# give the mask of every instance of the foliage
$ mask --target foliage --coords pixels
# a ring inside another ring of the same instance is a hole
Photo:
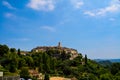
[[[85,66],[87,63],[87,55],[85,55]]]
[[[120,71],[120,63],[113,63],[111,67],[111,73],[114,75]]]
[[[0,71],[4,71],[6,73],[4,74],[10,75],[16,73],[20,74],[20,76],[27,79],[28,78],[30,78],[29,73],[29,69],[39,70],[37,71],[44,74],[45,74],[45,80],[49,80],[48,78],[53,75],[56,76],[60,76],[72,78],[75,78],[79,80],[120,80],[120,63],[110,63],[110,66],[108,61],[104,63],[108,63],[106,67],[106,65],[101,65],[101,64],[87,58],[87,56],[86,54],[84,58],[82,55],[83,54],[80,54],[75,58],[73,60],[69,60],[70,55],[68,53],[67,55],[65,51],[56,50],[52,49],[45,52],[40,52],[36,53],[32,52],[26,55],[22,55],[20,49],[16,50],[15,48],[10,48],[9,50],[9,47],[5,45],[0,45]],[[36,80],[36,78],[34,76],[32,79]],[[86,64],[83,64],[84,63]]]
[[[16,51],[16,49],[14,48],[10,48],[10,52],[12,53],[15,53]]]
[[[110,68],[110,67],[112,64],[113,63],[108,60],[105,61],[99,61],[98,63],[103,66],[106,67]]]
[[[108,73],[100,75],[100,80],[113,80],[111,75]]]
[[[23,67],[22,69],[21,67],[20,77],[27,79],[31,77],[30,76],[28,70],[29,70],[28,67]]]
[[[49,80],[49,75],[47,74],[45,74],[45,76],[44,80]]]
[[[1,57],[6,54],[8,53],[9,49],[10,48],[6,45],[1,45],[0,43],[0,57]]]
[[[18,76],[18,74],[17,73],[5,72],[4,71],[4,76]]]
[[[21,53],[20,49],[18,49],[17,54],[20,55]]]

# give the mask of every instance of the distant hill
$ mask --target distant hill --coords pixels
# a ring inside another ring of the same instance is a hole
[[[105,61],[109,61],[114,63],[115,62],[120,62],[120,59],[94,59],[94,61],[98,62]]]

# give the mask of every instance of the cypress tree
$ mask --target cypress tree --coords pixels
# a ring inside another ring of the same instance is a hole
[[[21,53],[20,49],[19,48],[17,54],[20,55]]]
[[[85,53],[85,66],[87,63],[87,55]]]

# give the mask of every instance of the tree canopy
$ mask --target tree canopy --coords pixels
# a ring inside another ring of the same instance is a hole
[[[65,51],[59,52],[61,51],[53,50],[52,50],[44,52],[40,52],[36,53],[30,52],[28,54],[24,55],[21,54],[21,50],[19,48],[17,52],[15,48],[10,48],[6,45],[0,45],[0,71],[4,71],[6,73],[15,73],[20,75],[21,77],[26,78],[26,79],[31,77],[29,73],[30,68],[31,69],[36,70],[40,73],[43,73],[45,76],[45,80],[49,80],[49,78],[47,77],[54,76],[62,76],[71,78],[75,78],[79,80],[114,80],[119,80],[120,78],[120,63],[110,63],[112,64],[108,66],[110,67],[106,67],[103,63],[101,64],[98,63],[92,60],[87,58],[87,56],[86,54],[84,58],[82,54],[80,54],[75,58],[72,60],[69,59],[69,57],[70,55],[65,53]],[[56,54],[57,56],[57,57],[55,56]],[[58,57],[59,56],[61,57]],[[84,63],[86,64],[83,64]]]

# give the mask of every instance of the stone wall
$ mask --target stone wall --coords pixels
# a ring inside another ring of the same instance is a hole
[[[4,77],[0,77],[0,80],[20,80],[20,76],[2,76]]]
[[[78,53],[76,49],[69,48],[65,47],[59,47],[55,46],[51,47],[43,46],[39,46],[41,47],[37,47],[31,50],[33,52],[45,52],[50,50],[54,50],[65,51],[66,54],[70,54],[71,55],[70,60],[71,60],[78,56]]]

